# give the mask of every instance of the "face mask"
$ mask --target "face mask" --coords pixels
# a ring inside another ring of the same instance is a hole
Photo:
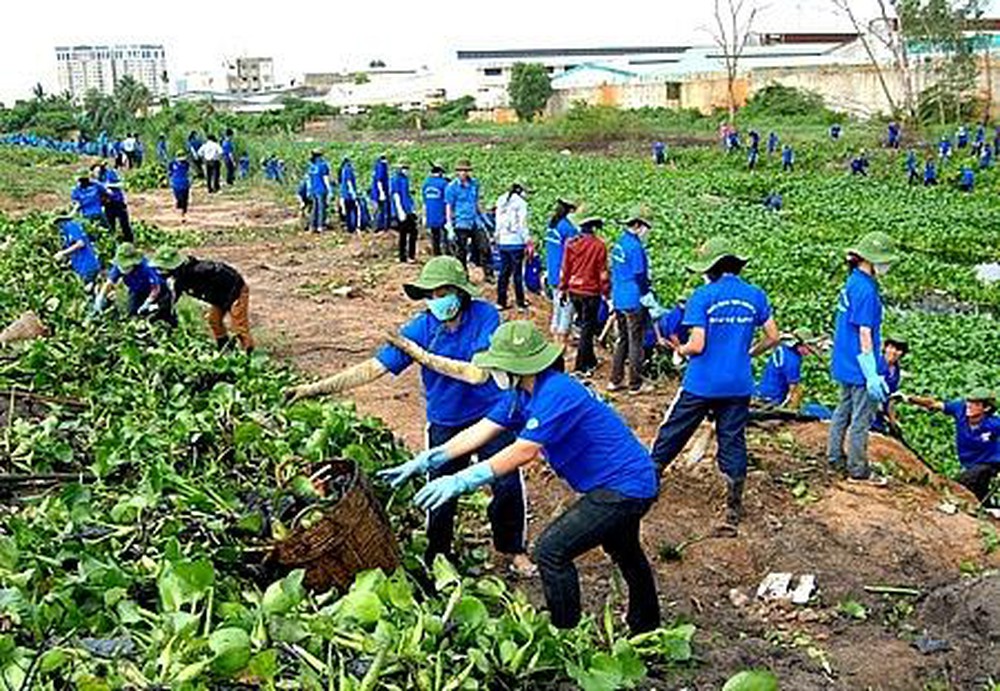
[[[490,375],[497,387],[501,390],[505,391],[511,389],[514,384],[513,377],[507,372],[503,371],[491,370]]]
[[[887,263],[882,263],[880,264],[874,264],[875,273],[879,276],[884,276],[888,274],[890,270],[890,265]]]
[[[461,307],[461,301],[457,294],[452,293],[439,298],[427,299],[426,305],[431,314],[440,321],[449,321],[457,315]]]

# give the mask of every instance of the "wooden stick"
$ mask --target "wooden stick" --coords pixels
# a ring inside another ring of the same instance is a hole
[[[12,389],[0,390],[0,396],[9,395],[12,399],[16,397],[26,398],[42,402],[81,408],[86,407],[86,403],[77,399],[47,395],[38,393],[16,387]]]

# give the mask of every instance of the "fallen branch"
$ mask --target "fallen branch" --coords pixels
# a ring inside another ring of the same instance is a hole
[[[867,592],[875,594],[895,595],[913,597],[918,597],[922,594],[920,590],[913,588],[895,586],[881,585],[866,585],[862,588]]]
[[[40,402],[79,408],[85,408],[87,404],[83,401],[71,398],[47,395],[17,388],[12,389],[0,390],[0,397],[25,398]]]

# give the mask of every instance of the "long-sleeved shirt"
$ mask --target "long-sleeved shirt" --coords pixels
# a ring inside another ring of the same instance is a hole
[[[496,208],[496,229],[497,245],[502,249],[516,249],[523,248],[530,238],[530,232],[528,226],[528,206],[526,201],[521,195],[505,193],[498,198]]]
[[[617,310],[635,310],[641,307],[640,299],[650,290],[647,255],[640,239],[635,233],[625,231],[611,252],[612,287],[613,306]]]
[[[591,233],[583,233],[569,240],[566,245],[563,254],[563,262],[560,272],[559,290],[570,294],[592,296],[609,294],[610,286],[606,245],[602,240]]]

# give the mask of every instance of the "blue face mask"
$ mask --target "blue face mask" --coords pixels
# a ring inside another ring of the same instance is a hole
[[[426,305],[431,314],[440,321],[449,321],[457,315],[461,307],[461,301],[458,295],[452,293],[441,297],[426,300]]]

